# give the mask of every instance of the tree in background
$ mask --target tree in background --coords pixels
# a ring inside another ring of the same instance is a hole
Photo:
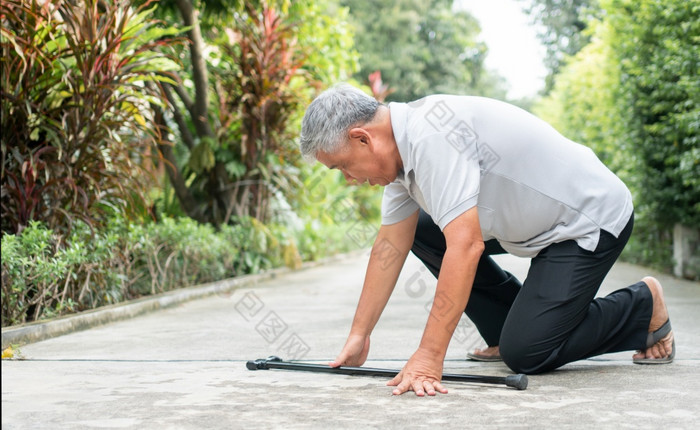
[[[43,1],[31,0],[3,0],[0,7],[2,57],[0,61],[2,176],[2,233],[19,233],[33,220],[42,221],[52,229],[64,233],[70,230],[75,219],[79,219],[91,225],[102,225],[109,216],[134,214],[145,208],[145,196],[149,182],[149,152],[160,136],[145,125],[154,117],[148,103],[158,104],[165,102],[158,92],[150,90],[145,84],[168,80],[167,74],[177,68],[177,64],[164,53],[173,30],[160,28],[151,18],[152,8],[133,9],[126,0]]]
[[[636,161],[633,187],[637,190],[637,207],[641,215],[637,252],[639,261],[646,264],[660,260],[665,268],[672,265],[670,242],[678,249],[686,248],[685,252],[674,253],[676,275],[700,277],[700,259],[699,251],[700,223],[700,75],[697,65],[700,54],[700,2],[678,0],[610,1],[606,0],[603,4],[616,33],[611,43],[621,65],[622,119],[626,126],[623,138],[628,141]]]
[[[700,108],[700,80],[698,70],[700,27],[700,3],[681,0],[601,0],[604,13],[601,19],[590,22],[592,42],[568,60],[558,75],[552,92],[539,105],[536,112],[550,121],[564,133],[595,150],[632,189],[635,200],[637,223],[625,256],[630,260],[666,269],[672,266],[671,231],[676,223],[696,228],[700,223]]]
[[[394,92],[388,96],[388,100],[409,101],[434,93],[476,94],[504,98],[505,94],[503,79],[496,79],[483,68],[488,47],[483,42],[477,41],[480,29],[477,21],[466,11],[452,11],[452,0],[398,0],[378,2],[366,0],[340,0],[341,5],[349,7],[352,22],[355,27],[355,44],[360,54],[360,69],[355,76],[358,81],[367,82],[369,75],[377,70],[381,71],[383,80]]]
[[[598,22],[588,23],[591,42],[574,55],[568,58],[565,66],[561,68],[556,77],[556,82],[549,94],[538,101],[533,109],[534,113],[547,121],[561,133],[569,138],[592,148],[603,162],[627,182],[631,180],[630,174],[634,174],[627,143],[622,137],[624,133],[624,125],[620,118],[620,64],[609,41],[613,31],[609,22]]]
[[[547,50],[544,62],[549,72],[545,80],[544,94],[549,93],[553,87],[555,78],[561,69],[568,57],[575,55],[590,41],[590,34],[585,31],[590,20],[601,13],[596,0],[527,0],[530,4],[524,9],[532,18],[534,22],[543,26],[544,31],[538,34],[540,40]]]
[[[630,142],[631,150],[639,161],[637,176],[641,203],[654,221],[666,228],[678,223],[694,226],[700,226],[700,71],[698,67],[700,56],[700,3],[696,1],[673,0],[613,1],[606,0],[604,4],[607,15],[616,31],[611,44],[621,66],[621,84],[626,127],[624,138]]]
[[[169,177],[184,212],[192,218],[217,225],[229,223],[233,216],[252,216],[264,221],[269,219],[269,204],[276,190],[288,190],[298,185],[299,159],[294,142],[303,108],[323,83],[335,80],[354,68],[355,54],[352,48],[352,34],[343,22],[344,11],[338,8],[336,18],[325,12],[326,3],[308,1],[234,2],[175,0],[174,5],[179,17],[167,11],[172,2],[164,3],[167,19],[187,25],[190,42],[182,56],[186,67],[177,85],[163,85],[170,102],[169,109],[162,111],[157,122],[164,129],[172,124],[174,144],[161,146]]]

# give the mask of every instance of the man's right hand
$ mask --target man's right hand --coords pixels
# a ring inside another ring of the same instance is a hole
[[[371,252],[364,283],[349,335],[345,345],[335,360],[328,364],[332,367],[347,366],[356,367],[364,364],[368,356],[370,343],[370,335],[390,297],[395,286],[401,270],[412,245],[420,212],[416,211],[412,215],[397,223],[380,227]]]
[[[351,334],[348,338],[345,345],[340,353],[335,360],[328,364],[332,367],[347,366],[358,367],[365,363],[369,352],[370,342],[370,336],[356,335]]]

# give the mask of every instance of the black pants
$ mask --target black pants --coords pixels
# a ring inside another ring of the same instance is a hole
[[[527,277],[522,285],[514,276],[500,268],[490,256],[505,252],[495,239],[488,241],[479,262],[470,298],[465,312],[489,346],[499,346],[503,361],[515,372],[532,374],[551,370],[570,362],[605,353],[646,348],[647,333],[652,311],[652,296],[646,284],[640,282],[612,293],[604,298],[594,298],[603,280],[629,239],[633,226],[633,216],[618,238],[602,230],[597,248],[592,252],[582,249],[572,240],[550,245],[533,258]],[[412,251],[437,278],[446,248],[445,237],[426,212],[421,211]]]

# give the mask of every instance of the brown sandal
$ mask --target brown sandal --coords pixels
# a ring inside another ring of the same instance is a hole
[[[497,362],[502,361],[502,359],[500,355],[487,355],[472,353],[467,353],[467,359],[475,361],[486,362]]]
[[[671,331],[671,327],[670,320],[667,320],[659,329],[648,334],[646,345],[648,349],[667,336]],[[633,363],[638,364],[667,364],[673,362],[676,350],[675,345],[675,337],[672,342],[672,351],[669,356],[661,358],[641,358],[633,359]]]

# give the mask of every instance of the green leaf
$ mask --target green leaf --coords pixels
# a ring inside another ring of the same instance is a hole
[[[191,151],[188,163],[189,167],[195,172],[199,173],[208,171],[216,164],[215,156],[208,139],[202,139]]]

